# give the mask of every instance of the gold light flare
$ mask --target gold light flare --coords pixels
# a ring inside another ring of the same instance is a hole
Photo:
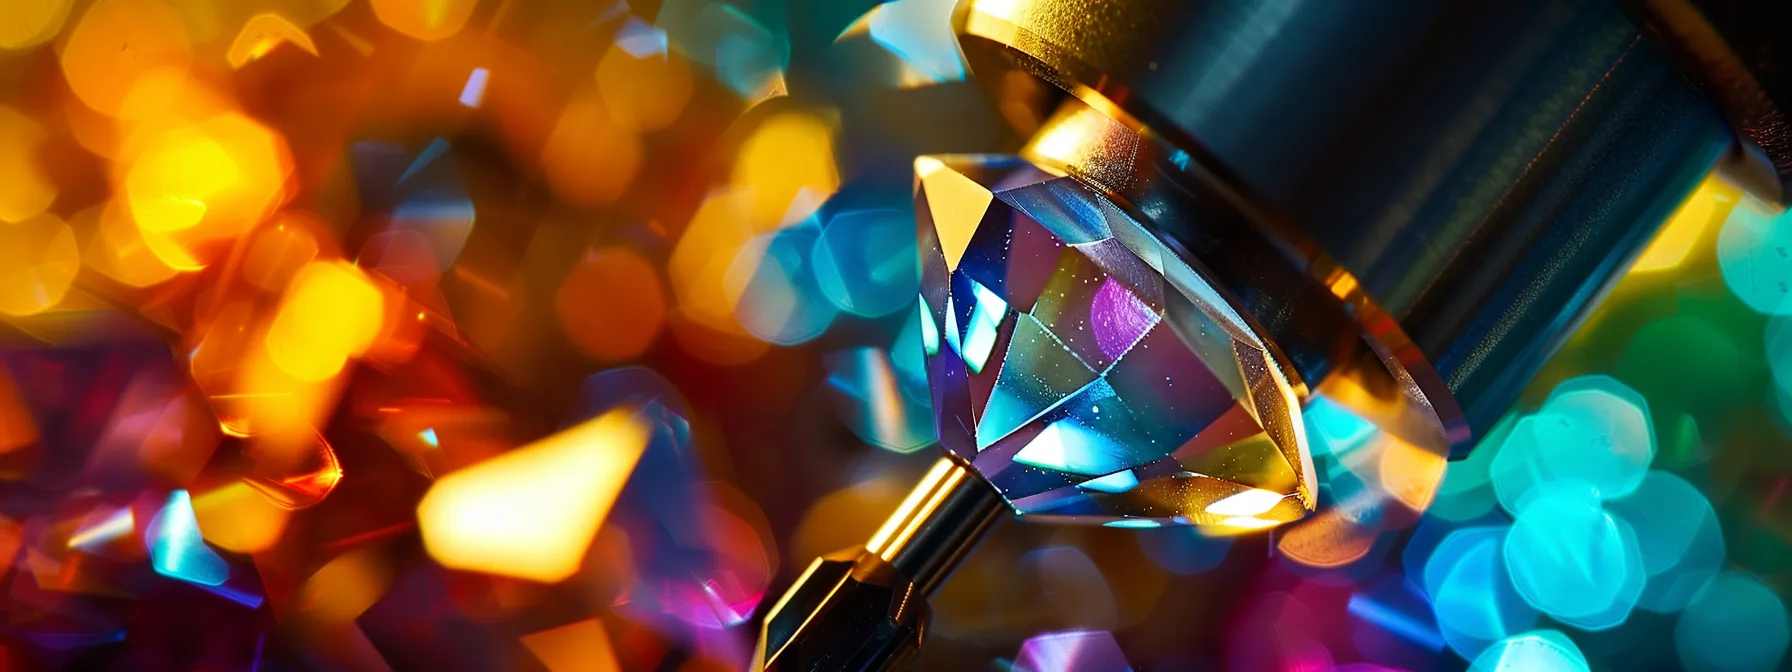
[[[650,430],[632,408],[621,408],[481,463],[441,477],[422,498],[417,511],[421,535],[428,553],[444,566],[551,583],[567,579],[579,569],[583,556],[645,447]]]
[[[903,502],[906,485],[889,476],[882,476],[851,485],[817,499],[808,509],[791,535],[788,558],[812,558],[862,542],[879,530],[881,520],[886,519]]]
[[[322,420],[333,405],[337,391],[330,381],[314,382],[302,381],[287,373],[271,361],[264,345],[266,330],[253,301],[240,299],[225,305],[210,317],[202,336],[189,353],[190,375],[207,397],[224,433],[237,438],[304,431]]]
[[[285,201],[293,165],[283,138],[241,114],[226,113],[197,124],[154,130],[126,171],[124,183],[129,209],[149,248],[167,265],[184,271],[201,269]]]
[[[197,496],[192,503],[202,535],[208,543],[232,552],[248,554],[266,550],[279,541],[291,516],[290,510],[276,505],[242,482],[235,482]]]
[[[1642,273],[1674,269],[1682,263],[1713,224],[1725,221],[1741,197],[1741,189],[1713,171],[1683,202],[1633,264],[1631,272]]]
[[[756,228],[763,231],[800,221],[810,215],[839,188],[840,179],[834,158],[833,127],[810,113],[785,112],[764,119],[742,146],[733,169],[731,179],[733,187],[750,195],[749,215]]]
[[[87,10],[69,36],[61,56],[62,69],[72,91],[90,108],[110,116],[139,117],[144,110],[127,109],[127,103],[141,104],[145,101],[129,101],[139,80],[149,73],[161,70],[183,79],[192,59],[188,33],[180,15],[168,6],[154,0],[99,0]]]
[[[275,505],[289,509],[303,509],[320,503],[331,494],[343,478],[344,473],[333,447],[314,429],[303,428],[290,431],[264,433],[256,437],[250,448],[255,457],[255,464],[242,476],[242,482],[258,492]]]
[[[370,0],[370,4],[381,23],[397,31],[422,41],[437,41],[451,36],[462,30],[478,0]]]
[[[264,348],[253,347],[252,342],[242,361],[231,372],[236,374],[228,391],[211,394],[209,399],[225,434],[241,438],[291,434],[308,429],[323,421],[332,409],[339,391],[332,380],[308,381],[293,376],[274,363]],[[263,335],[262,331],[251,331],[251,337]]]
[[[312,216],[288,211],[280,213],[257,233],[250,245],[241,269],[242,279],[266,292],[281,292],[323,251],[318,232],[323,231],[321,224]]]
[[[56,305],[68,291],[80,267],[80,254],[73,231],[67,224],[50,214],[42,214],[20,223],[0,223],[0,313],[16,316],[26,316],[42,312]]]
[[[522,636],[522,642],[550,672],[613,672],[621,669],[607,632],[600,620],[588,619]]]
[[[46,136],[44,130],[32,119],[13,108],[0,105],[0,221],[15,222],[22,221],[43,212],[56,198],[59,191],[44,173],[38,161],[37,153]],[[4,19],[0,17],[0,26],[4,26]]]
[[[91,207],[75,215],[72,222],[77,229],[97,232],[83,252],[83,258],[87,266],[128,286],[145,287],[161,283],[175,276],[179,272],[165,263],[151,250],[128,212],[128,206],[115,199]]]
[[[559,118],[542,151],[541,158],[550,185],[559,196],[575,204],[594,208],[613,202],[633,180],[642,160],[643,148],[636,134],[618,123],[600,96],[586,95],[569,103]]]
[[[265,342],[269,356],[280,369],[302,381],[315,382],[329,379],[341,371],[349,358],[360,356],[369,348],[381,331],[385,308],[383,295],[363,271],[347,262],[316,262],[306,266],[292,282],[266,335]]]
[[[687,225],[668,262],[668,272],[681,313],[695,322],[725,334],[737,334],[752,340],[734,318],[734,309],[745,289],[745,282],[729,283],[730,275],[752,277],[751,269],[734,270],[736,259],[755,233],[749,214],[753,205],[753,195],[744,191],[723,189],[710,194],[698,208]]]
[[[1381,486],[1388,494],[1414,512],[1423,512],[1429,508],[1443,480],[1448,464],[1444,456],[1424,449],[1389,435],[1379,438],[1383,445],[1378,467]]]
[[[1285,527],[1276,542],[1276,549],[1291,560],[1309,567],[1324,568],[1339,568],[1361,559],[1369,553],[1380,531],[1378,527],[1363,524],[1351,519],[1341,508],[1335,507],[1322,511],[1298,524]]]
[[[263,13],[250,18],[235,38],[226,53],[226,58],[232,68],[239,69],[251,62],[261,58],[282,44],[290,44],[314,56],[318,55],[317,48],[308,33],[279,14]]]
[[[335,558],[312,574],[300,587],[295,600],[298,613],[305,617],[326,623],[345,623],[351,621],[375,604],[386,591],[392,581],[392,569],[387,561],[369,548],[349,552]]]
[[[596,360],[610,362],[633,358],[646,351],[658,336],[664,322],[666,311],[663,289],[653,266],[638,254],[626,248],[615,247],[590,252],[570,272],[556,294],[556,311],[568,337],[582,352]]]
[[[0,49],[18,50],[33,47],[54,37],[66,21],[73,0],[8,0],[0,5]]]
[[[597,86],[616,123],[627,129],[643,132],[661,129],[675,121],[684,108],[692,93],[692,77],[689,64],[681,54],[674,50],[663,50],[638,58],[620,46],[612,44],[599,62],[596,73]]]

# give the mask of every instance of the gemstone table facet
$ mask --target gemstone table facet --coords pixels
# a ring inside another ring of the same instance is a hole
[[[1300,518],[1314,506],[1314,470],[1303,433],[1299,401],[1276,351],[1203,275],[1123,210],[1074,178],[1053,175],[1013,156],[926,156],[917,160],[916,204],[922,262],[921,328],[941,445],[971,464],[1022,514],[1128,526],[1195,524],[1254,529]]]

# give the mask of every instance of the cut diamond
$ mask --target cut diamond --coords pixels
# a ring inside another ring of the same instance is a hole
[[[1072,178],[1051,175],[1013,156],[948,156],[917,159],[917,204],[923,285],[920,304],[928,374],[943,447],[974,465],[1020,513],[1036,516],[1110,522],[1128,520],[1259,528],[1299,518],[1312,508],[1314,475],[1294,390],[1265,341],[1195,269],[1109,200]]]

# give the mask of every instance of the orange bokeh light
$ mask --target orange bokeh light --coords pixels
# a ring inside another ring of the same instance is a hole
[[[146,111],[134,107],[156,101],[130,100],[135,95],[141,98],[145,93],[133,91],[144,76],[161,69],[182,80],[193,58],[186,24],[175,10],[155,0],[99,0],[87,10],[69,36],[62,52],[61,65],[70,89],[89,107],[106,115],[136,117]]]
[[[556,309],[567,336],[582,352],[600,361],[618,361],[638,356],[653,344],[663,325],[666,309],[663,291],[654,267],[634,252],[623,247],[591,252],[572,269],[556,294]]]
[[[587,207],[597,207],[615,201],[632,181],[642,160],[643,148],[638,137],[618,123],[600,97],[587,95],[569,103],[562,113],[542,151],[541,158],[551,187],[565,200]]]
[[[676,50],[664,50],[638,58],[620,46],[612,44],[599,62],[596,73],[597,86],[615,122],[624,128],[642,132],[661,129],[671,124],[682,112],[692,93],[692,77],[689,64]]]
[[[73,0],[9,0],[0,4],[0,49],[24,49],[38,45],[54,37],[66,20]]]
[[[82,211],[73,218],[76,228],[97,232],[84,252],[84,260],[89,267],[126,285],[137,287],[148,287],[165,281],[177,275],[177,270],[167,265],[151,251],[128,211],[128,207],[118,200],[111,200]]]
[[[692,217],[669,260],[668,273],[682,313],[696,321],[719,331],[745,334],[734,319],[734,308],[744,290],[744,285],[731,287],[727,280],[739,251],[756,234],[750,215],[755,200],[750,193],[733,190],[722,190],[710,194]]]
[[[32,315],[49,309],[59,303],[68,291],[80,267],[80,254],[73,231],[68,225],[53,215],[43,214],[22,222],[14,223],[0,222],[0,313],[18,316]]]
[[[19,222],[41,213],[57,198],[58,189],[44,173],[38,160],[37,153],[47,134],[38,123],[13,108],[0,105],[0,221]]]
[[[477,4],[477,0],[369,0],[378,19],[392,29],[423,41],[436,41],[452,36],[462,29]]]

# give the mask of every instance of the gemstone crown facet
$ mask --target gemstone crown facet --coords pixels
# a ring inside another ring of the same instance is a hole
[[[1193,523],[1252,530],[1299,518],[1314,507],[1314,468],[1303,433],[1299,401],[1277,354],[1230,302],[1191,265],[1112,201],[1073,178],[1054,175],[1013,156],[924,156],[917,160],[916,204],[922,262],[921,329],[940,440],[944,449],[970,463],[1022,514],[1132,527]]]

